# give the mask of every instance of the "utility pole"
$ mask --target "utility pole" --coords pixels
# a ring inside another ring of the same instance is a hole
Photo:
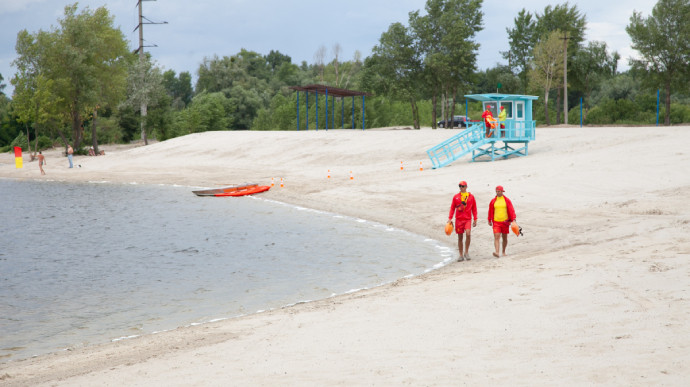
[[[568,39],[567,32],[564,32],[564,36],[565,37],[561,38],[564,42],[564,99],[564,122],[567,126],[568,122],[568,105],[567,82],[567,45]]]
[[[137,26],[134,30],[139,29],[139,46],[138,50],[140,65],[143,72],[143,65],[145,61],[143,30],[143,24],[167,24],[167,22],[159,22],[161,23],[153,22],[142,15],[142,3],[145,1],[157,1],[155,0],[137,0],[139,22]],[[147,102],[143,99],[140,106],[141,116],[141,137],[145,145],[148,145],[145,122],[147,114]],[[157,45],[153,45],[145,47],[157,47]],[[146,22],[143,22],[145,18]]]

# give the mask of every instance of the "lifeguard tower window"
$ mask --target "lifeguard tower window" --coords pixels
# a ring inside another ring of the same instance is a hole
[[[513,103],[511,102],[501,102],[501,106],[505,108],[504,109],[506,113],[507,117],[505,118],[510,119],[514,118],[513,115]]]

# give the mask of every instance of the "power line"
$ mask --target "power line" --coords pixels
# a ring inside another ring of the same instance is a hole
[[[167,21],[161,22],[154,22],[142,15],[142,3],[145,1],[157,1],[155,0],[138,0],[137,3],[139,14],[139,22],[137,26],[134,30],[135,31],[139,28],[139,46],[135,53],[138,51],[140,63],[142,65],[145,59],[144,51],[144,47],[157,47],[157,45],[148,46],[144,46],[143,29],[143,24],[168,24]],[[147,103],[143,100],[140,105],[141,121],[141,136],[146,146],[148,143],[146,133],[145,118],[147,115]],[[144,66],[140,66],[142,71],[144,71]]]
[[[160,22],[156,22],[152,21],[146,17],[142,13],[142,3],[145,1],[157,1],[155,0],[138,0],[137,4],[139,15],[139,24],[135,27],[133,31],[139,30],[139,45],[138,49],[133,52],[137,53],[137,51],[142,59],[144,52],[144,47],[159,47],[155,44],[147,46],[144,45],[143,30],[143,24],[168,24],[167,21]]]

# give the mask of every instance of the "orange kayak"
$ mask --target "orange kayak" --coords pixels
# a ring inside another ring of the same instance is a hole
[[[269,186],[249,186],[251,187],[242,188],[231,192],[217,193],[213,195],[219,197],[231,196],[233,197],[249,195],[262,192],[267,191],[272,187]]]
[[[192,191],[195,195],[200,196],[214,196],[217,194],[233,192],[259,186],[255,183],[244,183],[246,184],[235,185],[227,187],[221,188],[206,189],[202,190]]]

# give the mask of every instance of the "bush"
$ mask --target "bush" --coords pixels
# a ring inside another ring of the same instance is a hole
[[[607,99],[590,110],[587,115],[587,124],[598,125],[625,124],[643,124],[646,122],[640,122],[638,114],[640,112],[639,107],[635,102],[625,99],[615,100]]]
[[[22,132],[20,132],[17,136],[10,144],[10,149],[14,149],[14,147],[18,147],[17,146],[22,148],[22,151],[28,151],[27,146],[27,139],[26,135]]]
[[[53,141],[49,137],[42,135],[41,135],[37,138],[38,150],[42,150],[46,149],[54,147],[53,146]]]
[[[686,123],[690,122],[690,107],[683,105],[672,103],[670,113],[670,120],[671,124],[677,124]],[[660,122],[662,119],[660,114],[660,116]]]

